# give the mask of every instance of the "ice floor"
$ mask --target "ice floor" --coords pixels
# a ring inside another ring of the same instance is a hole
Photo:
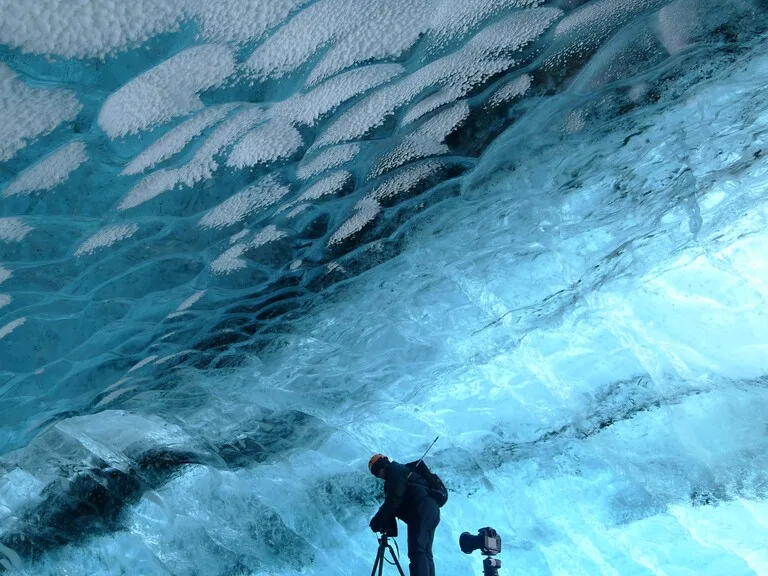
[[[381,500],[381,486],[365,469],[370,454],[381,451],[400,461],[414,460],[440,435],[427,461],[451,489],[433,547],[439,576],[482,574],[482,556],[459,551],[458,534],[492,525],[503,537],[500,574],[535,576],[768,576],[768,97],[768,5],[760,1],[377,0],[171,1],[116,3],[0,0],[0,349],[0,571],[23,575],[216,576],[370,574],[377,543],[367,524]],[[407,567],[405,529],[401,525],[401,559]]]

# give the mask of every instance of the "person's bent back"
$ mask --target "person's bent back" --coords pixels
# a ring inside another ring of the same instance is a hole
[[[417,473],[412,472],[409,468],[395,461],[391,461],[385,456],[378,454],[373,456],[369,462],[369,470],[376,476],[385,480],[385,500],[370,522],[371,529],[375,532],[387,532],[396,524],[396,517],[405,522],[408,528],[408,554],[410,562],[410,576],[435,576],[435,571],[432,550],[435,531],[440,521],[440,512],[438,504],[428,493],[426,481]]]

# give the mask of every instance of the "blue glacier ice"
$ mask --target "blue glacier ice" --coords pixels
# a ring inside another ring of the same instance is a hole
[[[365,468],[370,454],[381,451],[402,462],[417,458],[438,434],[427,461],[451,490],[433,546],[440,576],[480,574],[482,558],[459,551],[458,534],[491,525],[503,536],[500,574],[536,576],[768,576],[768,1],[752,0],[107,0],[0,1],[0,574],[229,576],[370,573],[377,545],[367,523],[381,499],[381,487]]]

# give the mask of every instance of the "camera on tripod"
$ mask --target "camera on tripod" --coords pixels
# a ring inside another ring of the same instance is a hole
[[[493,528],[490,527],[480,528],[477,535],[473,535],[468,532],[461,533],[459,540],[459,545],[462,551],[466,554],[470,554],[479,549],[486,557],[483,562],[484,576],[498,576],[498,570],[501,566],[501,561],[491,557],[500,553],[502,545],[501,538]]]

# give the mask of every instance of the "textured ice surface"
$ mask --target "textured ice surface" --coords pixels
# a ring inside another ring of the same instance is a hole
[[[190,119],[175,127],[130,161],[120,174],[124,175],[139,174],[182,151],[193,139],[199,136],[207,129],[224,119],[237,105],[226,104],[221,106],[214,106],[204,109]]]
[[[212,210],[201,219],[200,223],[202,227],[221,228],[232,225],[240,221],[253,211],[262,208],[275,204],[289,192],[289,188],[279,183],[272,177],[267,177],[262,181],[232,196]]]
[[[39,576],[66,574],[218,575],[368,574],[377,545],[366,524],[380,501],[381,486],[364,467],[371,452],[384,452],[401,461],[417,458],[438,433],[441,438],[427,459],[452,491],[434,542],[437,570],[447,576],[481,573],[481,557],[458,551],[458,534],[493,525],[504,537],[501,573],[533,575],[768,576],[768,443],[768,256],[768,100],[767,5],[761,0],[587,0],[375,0],[244,0],[111,3],[0,0],[0,570]]]
[[[138,224],[121,224],[105,227],[89,238],[75,250],[74,255],[78,256],[90,254],[99,249],[103,248],[107,248],[122,240],[129,238],[139,230]]]
[[[41,89],[29,86],[15,74],[13,70],[4,63],[0,62],[0,161],[6,161],[11,159],[32,141],[40,136],[50,132],[63,122],[73,120],[82,109],[75,94],[69,90]]]
[[[87,157],[85,144],[81,142],[74,142],[61,148],[24,171],[4,190],[4,196],[10,196],[20,194],[29,194],[33,192],[49,190],[66,181],[70,174],[82,164],[87,161]]]
[[[13,217],[5,217],[0,219],[0,241],[9,242],[19,242],[24,239],[27,234],[33,230],[34,228],[24,223],[22,219]]]
[[[345,144],[334,147],[328,148],[308,160],[301,163],[297,169],[297,177],[303,180],[308,179],[327,170],[332,169],[352,160],[360,151],[360,144]]]
[[[202,108],[203,104],[199,98],[199,93],[220,84],[233,73],[235,64],[232,52],[228,47],[220,45],[202,45],[185,50],[132,80],[108,97],[99,113],[98,124],[112,139],[152,128],[174,118]]]

